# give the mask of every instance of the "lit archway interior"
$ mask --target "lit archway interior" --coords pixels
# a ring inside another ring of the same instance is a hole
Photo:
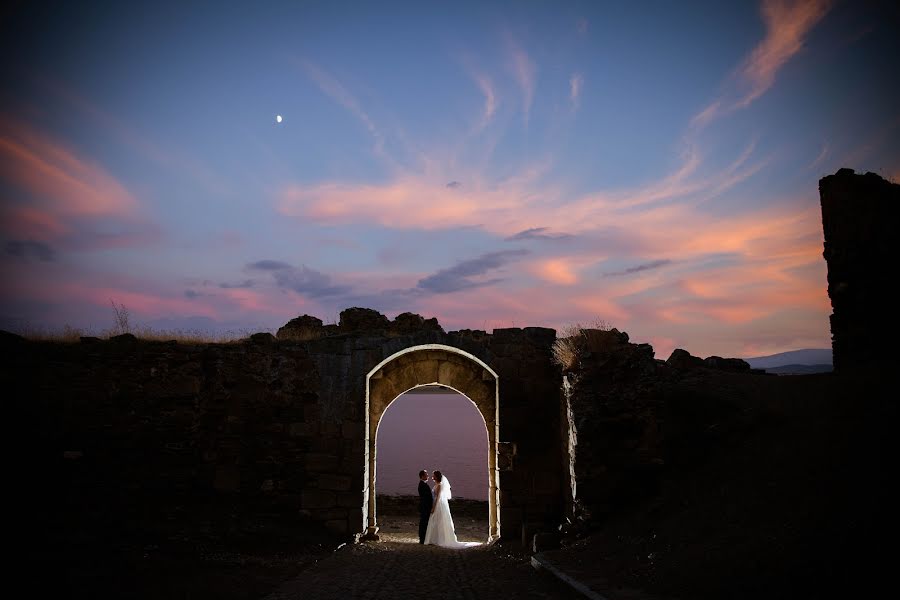
[[[376,496],[380,536],[394,541],[407,542],[415,541],[415,529],[410,527],[419,517],[410,503],[394,497],[415,496],[418,483],[417,474],[422,467],[431,472],[439,468],[452,483],[453,493],[451,508],[459,542],[483,542],[489,534],[487,522],[488,512],[487,432],[485,422],[474,403],[464,396],[444,386],[425,386],[416,388],[397,397],[385,410],[377,429]]]
[[[409,348],[388,357],[368,373],[366,383],[366,410],[365,477],[366,485],[363,502],[363,528],[367,535],[374,536],[378,532],[376,497],[377,432],[383,415],[390,404],[403,393],[424,386],[444,386],[462,394],[474,404],[484,420],[487,433],[488,448],[486,466],[488,484],[489,528],[489,540],[497,539],[500,532],[500,525],[497,459],[499,431],[498,375],[487,365],[475,356],[453,347],[441,345],[424,345]]]

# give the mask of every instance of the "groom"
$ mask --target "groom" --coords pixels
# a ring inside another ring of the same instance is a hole
[[[420,522],[419,523],[419,543],[423,545],[433,502],[433,494],[431,489],[427,482],[428,480],[428,472],[422,469],[419,473],[420,480],[418,485]]]

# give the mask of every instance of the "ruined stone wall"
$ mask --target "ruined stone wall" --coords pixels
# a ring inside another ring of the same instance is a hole
[[[784,379],[751,369],[744,360],[712,356],[702,360],[679,348],[666,361],[656,360],[651,345],[630,343],[626,332],[587,330],[577,340],[572,352],[577,358],[565,371],[565,408],[573,446],[569,468],[574,472],[575,490],[567,499],[566,515],[574,521],[575,527],[600,525],[609,517],[658,497],[662,483],[670,469],[688,469],[707,460],[713,441],[725,436],[738,435],[759,415],[751,410],[761,398],[770,397]]]
[[[141,341],[127,335],[105,341],[85,337],[80,343],[29,342],[4,334],[2,380],[7,404],[24,418],[15,425],[30,447],[29,483],[22,488],[40,516],[35,522],[47,526],[47,540],[55,540],[64,530],[88,537],[135,538],[172,535],[186,527],[196,534],[224,535],[302,526],[301,507],[312,481],[323,487],[342,488],[341,465],[321,460],[321,448],[338,446],[346,433],[340,426],[319,421],[319,385],[314,364],[305,350],[297,345],[274,346],[268,333],[242,344],[198,345]],[[317,481],[318,475],[329,472],[331,479]]]
[[[560,424],[561,374],[551,361],[551,348],[555,338],[555,330],[537,327],[495,329],[489,345],[492,356],[489,364],[499,374],[501,442],[508,442],[509,464],[501,468],[499,481],[501,512],[501,528],[503,537],[530,542],[531,533],[543,530],[553,530],[562,521],[564,504],[564,489],[567,483],[567,474],[560,468],[565,441]]]
[[[137,340],[129,334],[108,340],[86,338],[74,343],[29,341],[5,332],[0,337],[0,349],[7,359],[0,367],[0,384],[32,447],[26,495],[40,514],[53,516],[41,521],[51,541],[64,533],[116,537],[206,532],[212,535],[246,535],[322,525],[343,536],[360,532],[365,514],[365,375],[384,359],[412,345],[443,344],[462,349],[490,365],[500,376],[500,441],[504,443],[500,481],[503,535],[519,538],[524,523],[558,523],[563,484],[560,471],[559,372],[549,361],[554,331],[537,328],[498,330],[492,335],[479,331],[443,332],[437,322],[406,314],[390,322],[374,311],[351,309],[342,313],[340,326],[323,326],[320,320],[305,316],[279,331],[278,339],[266,333],[230,344],[188,344]]]
[[[831,324],[834,368],[838,371],[887,362],[890,358],[893,343],[900,329],[896,298],[891,292],[900,255],[894,236],[900,223],[900,185],[890,183],[873,173],[858,175],[851,169],[841,169],[834,174],[820,180],[819,187],[825,243],[824,256],[828,265],[828,291],[833,310]]]
[[[630,344],[626,333],[591,330],[578,353],[580,359],[567,370],[565,389],[575,441],[573,468],[576,482],[574,518],[589,520],[620,509],[630,502],[645,498],[654,492],[659,468],[663,462],[659,431],[660,415],[663,409],[663,400],[660,394],[659,366],[649,344]]]

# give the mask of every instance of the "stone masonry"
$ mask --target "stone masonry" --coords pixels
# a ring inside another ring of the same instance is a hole
[[[565,484],[561,472],[560,375],[549,359],[555,331],[539,328],[444,332],[436,321],[406,313],[391,321],[375,311],[350,308],[341,313],[340,325],[326,325],[307,315],[289,323],[274,336],[265,332],[231,344],[191,344],[140,340],[128,334],[105,340],[86,337],[75,343],[29,341],[4,331],[0,338],[6,360],[0,375],[8,400],[24,416],[28,435],[37,445],[42,462],[30,491],[55,517],[48,529],[90,519],[85,530],[108,531],[112,537],[128,530],[189,523],[191,528],[237,534],[309,523],[348,536],[365,531],[367,514],[367,374],[377,365],[402,350],[425,345],[444,345],[478,358],[498,375],[499,415],[486,415],[486,421],[498,427],[495,467],[503,535],[519,538],[523,525],[549,529],[560,522]],[[470,359],[460,360],[458,380],[482,381],[483,368]]]
[[[900,185],[886,181],[874,173],[857,174],[851,169],[844,168],[820,180],[819,187],[825,243],[824,256],[828,265],[828,292],[832,306],[831,324],[834,368],[838,371],[887,362],[891,357],[892,344],[900,330],[900,322],[893,293],[895,270],[899,258],[894,236],[900,223]]]

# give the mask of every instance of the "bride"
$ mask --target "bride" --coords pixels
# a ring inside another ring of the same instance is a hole
[[[456,537],[455,530],[448,502],[452,496],[450,482],[439,470],[433,471],[433,477],[437,484],[434,489],[434,499],[424,541],[426,545],[430,544],[450,548],[463,548],[480,545],[474,542],[459,542]]]

